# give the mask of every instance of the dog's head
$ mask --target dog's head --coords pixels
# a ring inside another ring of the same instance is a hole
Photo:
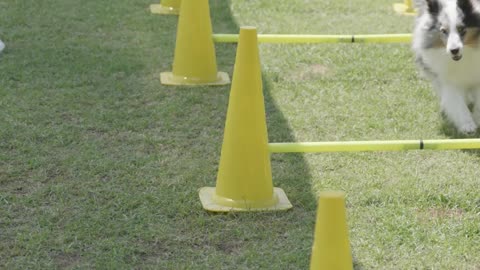
[[[446,48],[446,52],[451,56],[453,60],[457,61],[461,59],[463,55],[463,49],[465,44],[473,43],[477,44],[480,36],[480,0],[420,0],[424,1],[420,9],[420,13],[427,14],[431,18],[429,27],[429,31],[435,32],[439,43]]]

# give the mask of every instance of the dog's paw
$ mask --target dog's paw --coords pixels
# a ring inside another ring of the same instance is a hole
[[[464,123],[458,127],[458,131],[463,134],[467,135],[471,135],[475,133],[477,129],[477,125],[473,122],[466,122],[468,123]]]

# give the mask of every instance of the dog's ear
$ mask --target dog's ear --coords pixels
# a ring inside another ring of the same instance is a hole
[[[471,1],[469,0],[457,0],[457,4],[458,6],[464,13],[469,14],[473,13],[474,12],[473,7],[473,5]]]
[[[440,2],[439,4],[438,0],[425,0],[427,7],[429,13],[433,15],[437,15],[440,11]],[[462,1],[464,0],[460,0],[458,1]]]
[[[457,4],[458,6],[462,11],[465,15],[464,22],[467,27],[480,27],[480,1],[478,0],[457,0]]]
[[[469,14],[480,14],[480,0],[457,0],[457,4],[459,8],[460,7],[463,12]]]

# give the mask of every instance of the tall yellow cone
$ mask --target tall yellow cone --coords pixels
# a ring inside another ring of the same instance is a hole
[[[353,269],[353,265],[348,236],[348,230],[346,220],[345,195],[343,192],[330,191],[320,193],[315,230],[314,242],[312,250],[310,270],[340,270]]]
[[[394,10],[399,14],[402,15],[412,16],[417,14],[414,8],[412,0],[404,0],[404,2],[402,3],[397,3],[393,5]]]
[[[150,7],[151,13],[156,14],[172,14],[176,15],[179,14],[180,8],[181,0],[163,0],[158,4],[154,4],[150,5]]]
[[[161,73],[161,83],[169,85],[222,85],[231,83],[227,73],[221,72],[217,72],[217,68],[215,50],[212,34],[212,30],[208,0],[182,0],[179,19],[178,23],[176,45],[172,72]]]
[[[278,210],[285,210],[292,207],[282,189],[273,187],[272,182],[271,170],[264,102],[256,29],[251,27],[241,27],[238,46],[225,128],[216,188],[208,187],[200,189],[200,198],[203,206],[206,210],[218,212],[233,211]]]

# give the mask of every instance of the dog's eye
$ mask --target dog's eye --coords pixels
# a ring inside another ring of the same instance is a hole
[[[457,26],[457,30],[460,34],[464,34],[466,32],[466,28],[463,26]]]
[[[440,30],[443,34],[448,34],[448,30],[444,27],[441,27]]]

